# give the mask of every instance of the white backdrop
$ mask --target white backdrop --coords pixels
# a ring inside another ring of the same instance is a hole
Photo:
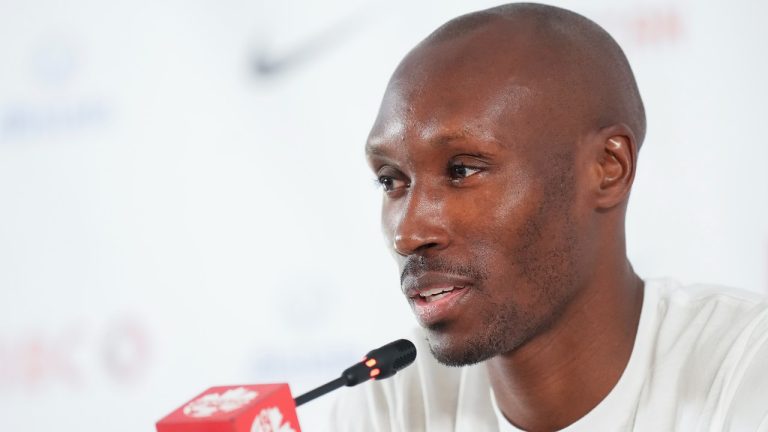
[[[388,77],[406,51],[444,21],[456,15],[498,3],[486,1],[198,1],[0,0],[0,431],[152,431],[154,422],[205,388],[218,384],[287,381],[297,394],[331,378],[369,349],[406,333],[415,323],[399,292],[395,266],[385,249],[378,223],[379,194],[361,151]],[[556,2],[586,15],[606,27],[624,47],[635,70],[648,113],[649,130],[630,207],[628,227],[630,256],[640,274],[725,284],[768,293],[768,144],[762,130],[768,113],[767,3],[746,1],[591,1]],[[300,408],[303,429],[318,432],[329,401],[320,400]]]

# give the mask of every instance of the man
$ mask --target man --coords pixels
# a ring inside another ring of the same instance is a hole
[[[392,379],[347,391],[339,402],[333,431],[577,431],[768,430],[768,309],[763,301],[748,294],[705,287],[679,287],[671,281],[643,281],[632,269],[625,252],[624,218],[646,125],[643,105],[630,66],[618,45],[603,29],[580,15],[554,7],[531,4],[511,4],[459,17],[437,30],[408,54],[392,76],[366,147],[367,158],[384,191],[382,225],[402,271],[402,289],[426,335],[416,343],[424,346],[415,365]]]

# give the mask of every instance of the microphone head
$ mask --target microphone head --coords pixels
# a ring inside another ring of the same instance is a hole
[[[404,339],[400,339],[373,350],[367,353],[363,361],[345,370],[342,375],[347,386],[352,386],[369,379],[381,380],[392,376],[398,371],[408,366],[415,360],[417,352],[415,346],[411,341]]]
[[[373,378],[377,379],[382,379],[393,375],[398,371],[411,364],[415,359],[417,354],[415,345],[410,341],[405,339],[401,339],[385,345],[366,354],[366,364],[371,359],[375,359],[377,367],[382,371]]]

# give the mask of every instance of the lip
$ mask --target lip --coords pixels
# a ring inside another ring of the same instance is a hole
[[[434,288],[451,287],[460,287],[464,288],[472,285],[472,279],[450,274],[430,272],[426,272],[416,276],[408,275],[404,277],[402,287],[404,294],[411,299],[418,297],[420,293]]]
[[[417,319],[424,327],[448,319],[460,312],[461,306],[466,300],[467,294],[472,291],[473,280],[455,275],[428,272],[417,276],[406,276],[403,281],[403,291],[409,299]],[[452,289],[454,290],[436,300],[428,301],[419,295],[423,292],[434,289]]]

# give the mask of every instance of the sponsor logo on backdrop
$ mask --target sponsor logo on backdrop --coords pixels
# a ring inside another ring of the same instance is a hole
[[[22,390],[36,392],[63,385],[74,388],[81,388],[103,381],[113,384],[132,385],[139,383],[145,378],[151,362],[151,340],[143,321],[129,317],[116,317],[91,325],[78,321],[52,328],[17,333],[15,337],[0,334],[0,392]]]
[[[14,139],[29,138],[49,138],[53,135],[88,129],[106,123],[110,116],[108,104],[100,100],[83,100],[72,103],[55,103],[45,104],[26,102],[16,102],[8,104],[0,109],[0,139],[7,141]]]
[[[358,357],[369,346],[365,345],[356,346],[339,340],[339,326],[344,326],[347,321],[334,313],[343,301],[346,289],[323,269],[312,268],[304,272],[307,276],[298,275],[295,279],[285,281],[274,290],[278,292],[288,292],[294,295],[276,297],[274,301],[276,314],[273,325],[283,330],[279,333],[264,333],[263,337],[253,341],[245,360],[246,366],[247,378],[256,382],[264,382],[272,380],[282,381],[287,377],[297,380],[309,378],[316,379],[338,372],[338,367]],[[316,352],[322,352],[323,356],[318,356]]]
[[[210,393],[202,396],[186,405],[183,410],[184,414],[190,417],[201,418],[210,417],[220,413],[228,413],[241,408],[246,405],[258,396],[258,392],[241,387],[237,388],[228,390],[222,393]]]
[[[625,49],[630,48],[656,47],[660,45],[673,45],[682,39],[684,35],[684,15],[672,5],[646,6],[636,5],[615,10],[601,11],[588,15],[592,17],[617,39]]]
[[[69,133],[93,128],[107,123],[111,117],[111,104],[103,97],[86,88],[79,88],[88,83],[83,83],[81,78],[86,65],[80,45],[66,36],[50,37],[27,48],[26,59],[28,73],[23,77],[27,79],[26,86],[23,81],[17,84],[17,91],[0,102],[0,143],[23,139],[50,139],[64,133]]]
[[[367,22],[380,18],[370,12],[370,8],[366,8],[360,12],[351,14],[343,18],[338,19],[328,25],[322,30],[306,36],[301,40],[278,51],[267,49],[263,42],[261,48],[253,55],[253,70],[258,77],[265,77],[282,76],[287,72],[309,63],[309,61],[326,54],[344,43],[354,39],[358,33],[364,30]]]

